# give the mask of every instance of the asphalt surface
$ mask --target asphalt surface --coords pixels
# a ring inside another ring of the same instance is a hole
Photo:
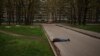
[[[61,55],[62,56],[100,56],[100,39],[93,38],[89,36],[85,35],[81,33],[76,32],[68,29],[66,29],[62,27],[57,26],[54,24],[43,24],[43,26],[49,36],[51,41],[55,38],[64,39],[68,39],[69,37],[70,41],[55,42],[54,44],[59,48]]]

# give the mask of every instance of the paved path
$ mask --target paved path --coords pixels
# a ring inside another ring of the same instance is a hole
[[[51,41],[53,38],[61,38],[65,39],[70,38],[71,41],[69,42],[55,42],[54,44],[58,47],[61,52],[61,55],[64,56],[100,56],[100,39],[92,38],[91,37],[77,32],[67,29],[66,29],[62,27],[57,26],[54,24],[43,24],[43,26],[47,33],[50,37]]]
[[[95,32],[86,30],[73,27],[68,26],[61,24],[57,24],[57,26],[63,27],[69,29],[82,33],[96,38],[100,39],[100,33]]]

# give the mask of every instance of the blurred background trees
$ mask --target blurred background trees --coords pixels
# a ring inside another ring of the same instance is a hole
[[[40,1],[34,0],[0,0],[0,24],[4,19],[5,23],[6,23],[10,25],[11,24],[32,24],[32,19],[34,19],[34,15],[37,10],[39,4],[37,3]]]
[[[70,11],[70,17],[67,19],[69,19],[69,23],[72,24],[77,24],[81,25],[79,24],[86,25],[88,23],[100,23],[100,8],[99,4],[100,6],[100,1],[98,0],[70,0],[69,5],[70,3],[70,8],[69,6],[70,10],[69,13]]]
[[[56,22],[63,22],[73,24],[79,25],[83,24],[81,25],[86,25],[88,23],[100,23],[100,0],[0,0],[0,25],[3,24],[23,24],[27,25],[34,24],[32,23],[36,20],[36,16],[36,15],[40,15],[38,16],[37,17],[40,18],[44,18],[45,15],[47,20],[47,21]]]

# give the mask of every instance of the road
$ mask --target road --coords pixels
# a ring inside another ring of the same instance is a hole
[[[49,36],[51,41],[55,38],[60,38],[67,39],[68,38],[72,41],[68,42],[55,42],[54,44],[59,48],[61,55],[62,56],[100,56],[100,39],[93,38],[89,36],[76,32],[68,29],[66,29],[62,27],[57,26],[54,24],[43,24],[43,26]]]

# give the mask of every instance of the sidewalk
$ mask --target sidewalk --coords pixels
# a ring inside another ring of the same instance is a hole
[[[72,27],[63,25],[64,24],[55,24],[58,26],[66,28],[71,30],[76,31],[80,33],[82,33],[86,35],[100,39],[100,33],[90,31],[82,29]]]
[[[58,42],[54,42],[54,44],[59,50],[60,55],[63,56],[100,56],[100,39],[92,38],[92,37],[78,32],[68,29],[66,29],[62,27],[56,26],[56,24],[43,24],[43,27],[47,34],[49,39],[51,40],[49,41],[51,41],[56,38],[61,39],[68,39],[69,37],[70,41],[64,41]]]

